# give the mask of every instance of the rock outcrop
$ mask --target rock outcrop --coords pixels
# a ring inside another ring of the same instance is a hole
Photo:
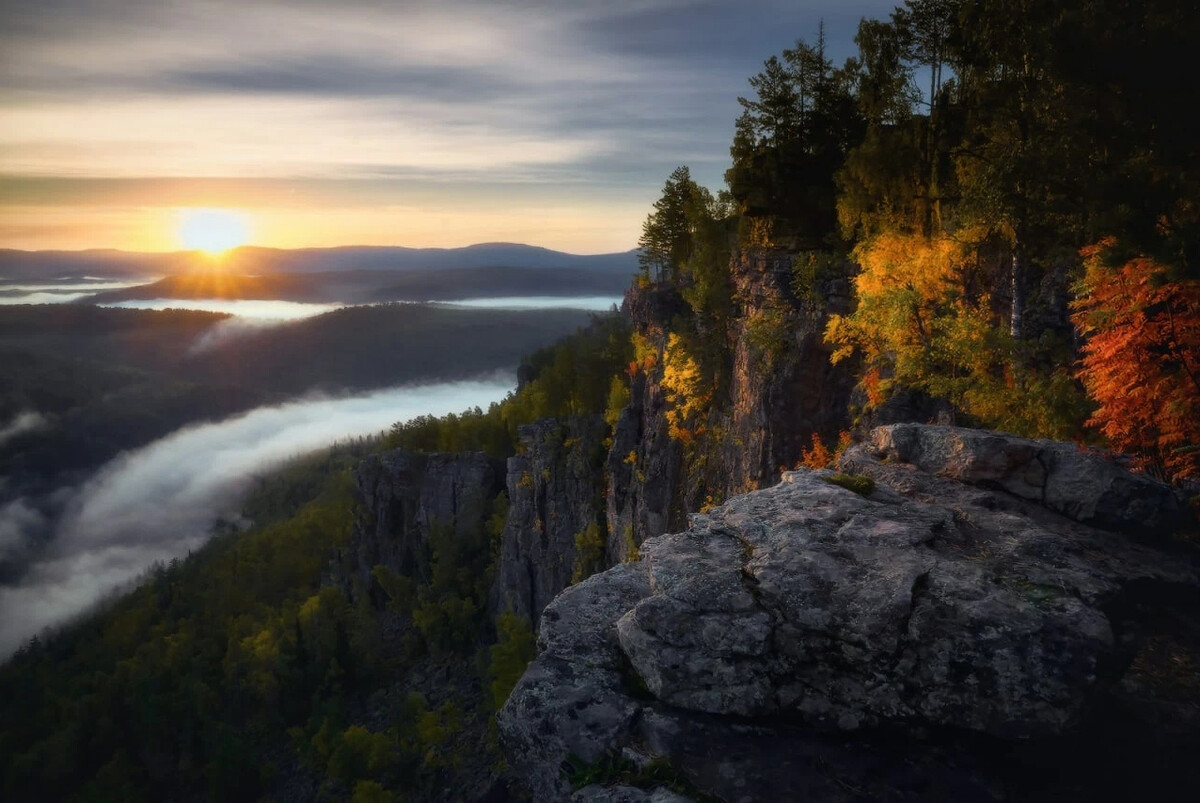
[[[852,306],[848,264],[814,271],[807,282],[796,283],[792,264],[800,252],[793,248],[746,246],[734,253],[729,264],[734,300],[730,320],[717,331],[697,322],[698,337],[716,340],[730,355],[727,377],[710,407],[704,435],[686,449],[669,435],[662,365],[640,366],[632,379],[630,401],[615,424],[608,461],[609,488],[607,514],[610,530],[608,556],[612,562],[627,559],[645,539],[685,527],[687,511],[699,509],[713,500],[760,487],[777,474],[780,466],[794,465],[817,433],[830,443],[849,425],[848,407],[856,378],[851,364],[830,365],[831,349],[822,338],[830,314],[848,312]],[[679,320],[695,316],[678,288],[670,284],[634,285],[626,294],[624,308],[638,336],[661,353]]]
[[[881,427],[872,432],[873,450],[884,459],[912,464],[925,472],[975,485],[999,488],[1021,498],[1036,501],[1075,520],[1108,529],[1151,533],[1168,529],[1176,523],[1181,510],[1170,488],[1144,475],[1131,473],[1107,455],[1084,451],[1074,444],[1019,438],[1004,434],[968,429],[907,424]]]
[[[411,574],[434,526],[448,527],[461,536],[479,530],[488,511],[491,499],[502,489],[501,463],[481,453],[425,454],[400,449],[368,457],[357,469],[355,477],[363,512],[355,526],[355,542],[350,551],[358,574],[365,580],[374,565],[381,564],[406,575]]]
[[[792,264],[798,252],[784,249],[747,248],[734,255],[731,266],[738,308],[733,341],[728,433],[721,451],[722,477],[727,494],[758,488],[778,474],[780,466],[794,466],[802,450],[811,446],[814,432],[832,443],[840,430],[848,427],[848,403],[855,384],[855,375],[849,364],[831,365],[832,350],[823,337],[829,314],[850,312],[852,297],[846,267],[827,277],[814,274],[803,295],[797,295]]]
[[[536,626],[546,604],[571,583],[577,571],[582,575],[603,568],[606,543],[604,524],[604,422],[598,417],[562,420],[546,419],[518,428],[522,451],[507,461],[507,490],[510,506],[502,537],[502,550],[490,607],[496,612],[508,610],[527,618]]]
[[[686,531],[646,541],[639,562],[622,564],[565,591],[544,610],[538,655],[499,716],[501,736],[510,764],[541,801],[570,798],[564,760],[601,767],[621,757],[666,759],[692,789],[728,800],[977,800],[1054,799],[1114,790],[1113,760],[1088,751],[1127,750],[1164,767],[1138,767],[1132,792],[1198,793],[1200,781],[1165,758],[1199,746],[1200,565],[1192,551],[1154,548],[1146,540],[1169,525],[1169,490],[1075,447],[946,427],[884,427],[842,457],[841,468],[860,478],[804,470],[786,473],[778,486],[737,497],[693,520]],[[1056,775],[1039,774],[1045,761],[1060,766]]]
[[[622,411],[614,428],[606,468],[609,485],[606,505],[609,534],[607,554],[609,565],[630,559],[639,544],[647,538],[683,526],[686,520],[681,484],[683,466],[681,445],[669,437],[665,414],[666,401],[660,386],[642,373],[632,380],[631,401]]]

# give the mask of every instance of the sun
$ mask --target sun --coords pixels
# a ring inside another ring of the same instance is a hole
[[[203,208],[188,208],[179,211],[177,232],[180,243],[187,249],[204,251],[211,254],[217,254],[244,244],[249,240],[249,224],[245,215],[235,210]]]

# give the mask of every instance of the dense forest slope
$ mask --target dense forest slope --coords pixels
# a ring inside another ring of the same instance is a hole
[[[1198,791],[1200,612],[1194,512],[1200,456],[1200,221],[1196,208],[1200,138],[1174,111],[1196,105],[1198,86],[1161,80],[1186,73],[1200,15],[1180,3],[1013,3],[910,0],[888,20],[862,21],[855,59],[832,66],[819,36],[765,62],[736,126],[726,190],[715,195],[676,169],[643,227],[640,273],[622,310],[522,362],[519,389],[491,409],[398,424],[383,441],[309,462],[263,486],[247,505],[256,528],[223,536],[93,617],[23,650],[0,673],[4,791],[11,799],[521,799],[1051,800],[1109,796],[1193,799]]]

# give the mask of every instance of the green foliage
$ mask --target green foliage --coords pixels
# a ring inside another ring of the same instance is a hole
[[[327,773],[329,777],[350,784],[360,779],[378,776],[387,767],[393,762],[396,749],[394,741],[385,734],[370,731],[361,726],[353,725],[344,730],[330,755]]]
[[[510,612],[504,612],[496,619],[497,641],[490,649],[491,660],[489,673],[491,678],[490,687],[492,707],[497,711],[501,708],[529,664],[536,656],[534,635],[528,620]]]
[[[662,196],[654,204],[654,210],[643,223],[643,232],[639,240],[639,263],[645,276],[655,281],[672,277],[690,257],[693,249],[691,219],[693,207],[709,205],[712,200],[707,191],[692,180],[689,169],[684,165],[673,170],[664,186]]]
[[[756,312],[746,319],[745,339],[753,351],[753,358],[756,364],[761,364],[763,370],[769,371],[777,367],[787,350],[790,333],[788,314],[782,307],[771,307]]]
[[[397,611],[402,612],[410,611],[416,598],[416,587],[414,581],[409,577],[397,573],[388,566],[377,564],[372,569],[371,576],[384,591],[388,598],[388,605]]]
[[[353,517],[353,481],[348,471],[336,470],[327,475],[312,499],[288,518],[248,532],[221,534],[187,559],[154,569],[133,592],[46,642],[22,649],[0,672],[0,750],[6,798],[68,799],[76,795],[100,799],[159,799],[169,790],[203,792],[221,799],[255,799],[270,782],[274,767],[260,758],[266,736],[306,720],[315,699],[335,699],[345,684],[358,682],[369,662],[353,654],[354,611],[337,589],[321,589],[321,575],[333,551],[347,542]]]
[[[584,530],[576,534],[574,539],[575,547],[575,556],[571,583],[578,583],[603,568],[605,563],[606,541],[606,532],[604,527],[596,522],[591,522]]]
[[[610,429],[615,428],[623,409],[629,404],[631,396],[628,380],[620,375],[614,375],[611,381],[607,404],[604,413],[604,418]]]
[[[860,475],[851,475],[838,473],[831,476],[821,476],[824,481],[844,488],[862,496],[867,497],[874,491],[875,483],[871,477]]]
[[[516,453],[517,427],[544,418],[603,413],[607,406],[613,377],[626,369],[633,356],[628,323],[620,316],[595,317],[589,326],[526,358],[520,374],[533,376],[502,402],[492,404],[487,411],[477,409],[440,417],[427,416],[394,425],[383,442],[386,448],[403,448],[428,452],[482,451],[494,457],[506,457]]]
[[[456,531],[452,528],[435,524],[431,529],[428,544],[428,564],[427,580],[418,587],[417,604],[412,613],[413,623],[429,647],[438,654],[468,651],[479,637],[478,613],[484,605],[490,582],[493,551],[491,534],[481,527],[477,530]]]
[[[639,768],[634,762],[614,752],[607,752],[591,764],[571,753],[565,762],[564,770],[572,787],[576,791],[590,785],[615,786],[630,786],[644,790],[665,789],[700,803],[719,803],[719,799],[701,792],[687,776],[672,765],[668,759],[660,757],[651,759]]]
[[[397,797],[375,781],[360,781],[355,785],[351,803],[396,803]]]
[[[817,309],[825,305],[824,287],[832,280],[845,274],[845,259],[838,254],[826,251],[807,251],[795,256],[792,266],[792,289],[796,296]]]

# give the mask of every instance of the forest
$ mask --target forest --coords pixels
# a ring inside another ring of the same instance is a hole
[[[1186,55],[1197,34],[1195,15],[1176,2],[961,2],[957,0],[910,0],[885,20],[862,20],[855,40],[859,54],[837,66],[827,57],[823,30],[768,60],[740,102],[725,189],[714,196],[681,167],[670,176],[640,238],[643,281],[679,287],[694,314],[677,328],[676,363],[691,355],[703,386],[720,388],[728,372],[729,250],[771,248],[790,251],[796,294],[821,306],[819,286],[838,276],[852,282],[853,310],[828,313],[825,335],[835,362],[850,361],[859,378],[861,416],[899,393],[914,392],[948,402],[957,421],[1031,436],[1078,440],[1133,455],[1139,466],[1161,478],[1194,483],[1200,476],[1200,220],[1196,131],[1167,122],[1197,103],[1197,82],[1172,80],[1188,71]],[[768,314],[757,322],[766,342],[776,336]]]
[[[488,410],[400,423],[384,438],[355,441],[300,460],[260,482],[243,504],[251,530],[219,526],[202,550],[149,571],[136,590],[25,646],[0,671],[0,770],[6,800],[152,800],[201,798],[255,800],[268,793],[287,798],[375,801],[434,796],[451,779],[474,773],[486,779],[500,760],[491,718],[534,654],[529,622],[503,612],[494,622],[483,619],[507,503],[503,493],[491,499],[470,539],[437,529],[412,573],[403,575],[384,565],[375,566],[369,584],[329,582],[351,540],[357,503],[352,470],[367,454],[395,446],[427,451],[482,450],[501,458],[516,452],[516,427],[542,417],[600,414],[608,402],[609,381],[630,359],[629,332],[621,317],[609,316],[523,361],[521,389]]]

